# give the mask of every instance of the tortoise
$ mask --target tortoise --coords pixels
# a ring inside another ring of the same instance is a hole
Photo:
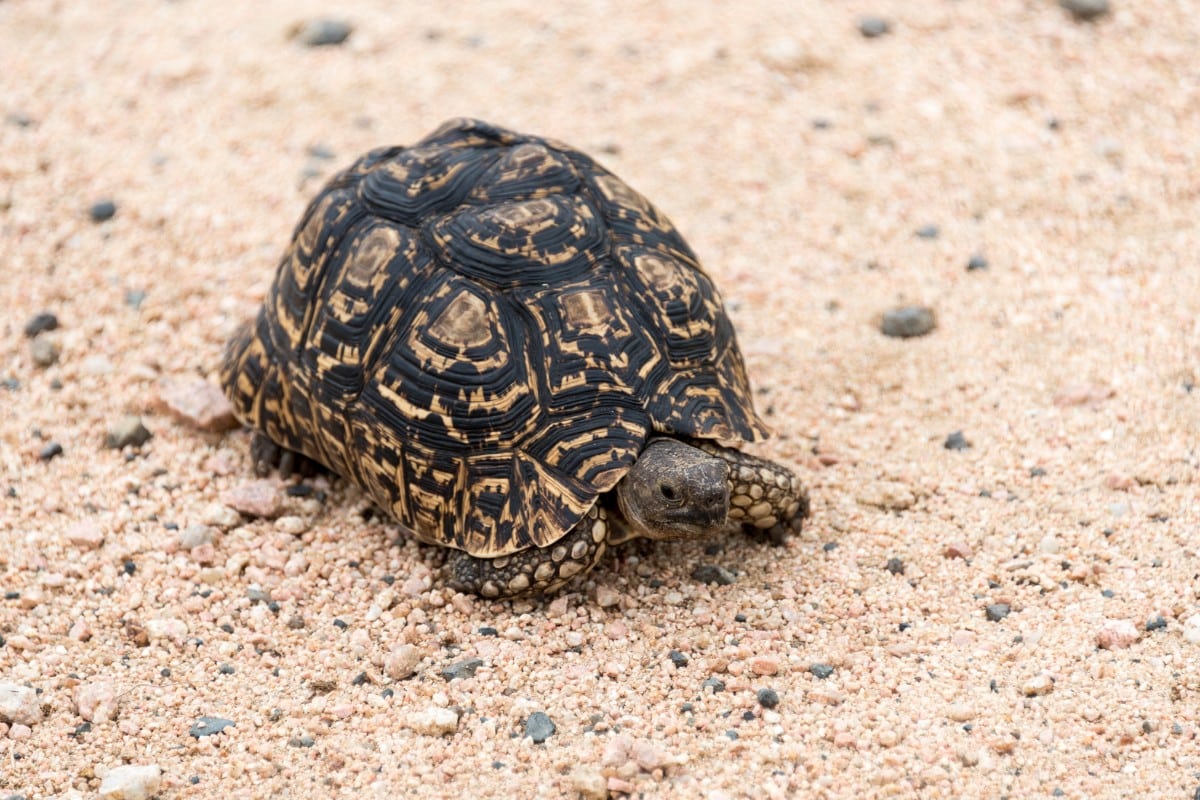
[[[373,149],[332,179],[307,207],[257,318],[242,324],[226,346],[220,380],[239,417],[256,432],[250,450],[259,473],[316,462],[354,483],[421,541],[450,548],[449,583],[487,598],[553,591],[594,566],[610,546],[632,539],[698,539],[743,526],[784,535],[807,514],[807,495],[791,469],[737,450],[735,444],[763,441],[769,429],[756,414],[735,333],[713,283],[672,223],[639,194],[584,153],[559,142],[468,119],[451,120],[413,146]]]

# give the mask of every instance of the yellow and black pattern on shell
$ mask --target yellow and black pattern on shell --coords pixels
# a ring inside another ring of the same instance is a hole
[[[421,539],[490,558],[555,542],[625,475],[652,432],[732,442],[760,440],[767,432],[753,410],[742,360],[718,293],[673,225],[645,199],[586,155],[563,144],[470,120],[453,120],[414,146],[375,149],[339,175],[309,204],[260,313],[230,340],[222,370],[222,382],[240,417],[284,448],[298,451],[354,481]]]

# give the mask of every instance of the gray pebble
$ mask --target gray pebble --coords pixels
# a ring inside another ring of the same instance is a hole
[[[685,654],[677,650],[672,650],[668,652],[669,658],[676,668],[681,668],[685,666],[689,663],[689,657]]]
[[[310,735],[307,734],[289,739],[288,746],[299,748],[310,748],[314,746],[316,740]]]
[[[303,44],[314,47],[321,46],[329,46],[342,44],[351,34],[354,27],[346,20],[331,18],[320,18],[303,23],[295,33],[295,37]]]
[[[106,447],[114,449],[120,449],[126,446],[140,447],[152,438],[152,433],[145,428],[140,417],[136,415],[127,415],[119,420],[108,432],[106,436]]]
[[[26,324],[23,329],[24,335],[28,338],[32,338],[43,332],[55,330],[59,327],[59,321],[56,315],[50,312],[40,312],[32,317]]]
[[[713,677],[705,680],[702,684],[702,690],[705,688],[711,688],[714,694],[725,691],[726,686],[724,682],[717,678]]]
[[[146,293],[144,290],[137,289],[127,291],[124,298],[126,305],[136,310],[140,308],[146,297]]]
[[[897,338],[911,338],[926,335],[936,327],[936,318],[933,310],[925,306],[905,306],[887,311],[883,316],[880,326],[881,332],[887,336]]]
[[[710,584],[723,585],[729,585],[735,582],[736,578],[735,573],[721,566],[717,565],[708,564],[696,567],[690,575],[695,580]]]
[[[234,721],[224,718],[212,716],[201,716],[195,724],[188,731],[189,735],[197,739],[219,733],[229,727],[236,726]]]
[[[858,28],[861,35],[866,38],[876,38],[887,34],[890,30],[890,23],[885,19],[875,16],[865,16],[860,18]]]
[[[935,239],[940,235],[940,230],[938,226],[933,224],[928,224],[922,226],[915,231],[915,235],[920,238],[929,239]]]
[[[556,732],[556,726],[549,716],[543,712],[539,711],[529,715],[524,724],[526,736],[532,739],[534,743],[541,744]]]
[[[45,368],[53,365],[58,361],[61,350],[57,340],[46,334],[35,336],[30,345],[31,356],[36,365]]]
[[[945,449],[959,451],[965,450],[971,448],[971,444],[966,438],[962,431],[955,431],[948,435],[943,444]]]
[[[779,703],[779,694],[772,688],[764,688],[757,691],[757,700],[760,706],[767,709],[773,709],[777,707]]]
[[[1008,616],[1011,612],[1011,606],[1007,603],[996,603],[986,606],[985,611],[986,618],[990,621],[997,622]]]
[[[967,271],[973,271],[982,270],[988,268],[988,260],[982,254],[975,254],[970,257],[967,264]]]
[[[1071,13],[1076,20],[1087,21],[1096,19],[1110,12],[1110,5],[1108,0],[1059,0],[1059,5]]]
[[[893,575],[901,575],[905,573],[905,566],[903,560],[897,557],[888,558],[884,568]]]
[[[831,676],[835,670],[832,666],[822,663],[815,663],[809,666],[809,672],[817,678],[821,680],[824,680]]]
[[[474,676],[478,668],[484,664],[483,660],[478,658],[469,658],[464,660],[456,662],[442,669],[440,673],[445,680],[449,681],[459,678],[469,678]]]
[[[14,111],[6,115],[5,119],[7,123],[16,127],[25,128],[32,126],[34,122],[33,118],[24,112],[18,111]]]
[[[39,459],[43,461],[48,461],[63,454],[63,449],[60,443],[52,441],[43,447],[39,452]]]
[[[114,201],[110,199],[102,199],[92,204],[89,210],[89,214],[93,222],[99,223],[111,219],[117,213],[117,207]]]

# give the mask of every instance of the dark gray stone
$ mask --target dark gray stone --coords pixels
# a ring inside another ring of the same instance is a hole
[[[219,733],[229,727],[237,726],[234,721],[224,718],[213,716],[201,716],[199,719],[188,731],[189,735],[197,739]]]
[[[883,316],[880,327],[881,332],[887,336],[897,338],[911,338],[926,335],[936,327],[936,319],[933,310],[925,306],[906,306],[889,310]]]
[[[456,662],[442,669],[440,673],[445,680],[449,681],[459,678],[469,678],[474,676],[478,668],[484,664],[483,660],[478,658],[471,658]]]
[[[322,18],[309,21],[300,26],[295,37],[303,44],[314,47],[339,45],[346,41],[353,31],[353,26],[346,20],[331,18]]]
[[[32,338],[43,332],[57,329],[59,326],[59,321],[56,315],[50,312],[40,312],[29,319],[23,329],[24,335],[28,338]]]
[[[969,449],[972,445],[966,438],[962,431],[955,431],[948,435],[943,445],[945,449],[959,451]]]
[[[1059,5],[1071,13],[1074,18],[1081,21],[1091,21],[1107,14],[1110,10],[1110,3],[1106,0],[1059,0]]]
[[[107,433],[105,443],[107,448],[120,449],[126,446],[140,447],[152,438],[152,433],[145,428],[140,417],[135,415],[128,415],[119,420]]]
[[[736,578],[735,573],[719,565],[708,564],[696,567],[690,575],[695,580],[710,584],[723,585],[729,585],[735,582]]]
[[[757,700],[760,706],[767,709],[773,709],[777,707],[779,703],[779,694],[772,688],[762,688],[757,691]]]
[[[985,609],[986,618],[990,621],[997,622],[1008,616],[1011,612],[1011,606],[1007,603],[997,603],[993,604],[989,604]]]
[[[93,222],[100,223],[108,220],[115,216],[117,211],[117,207],[114,201],[110,199],[102,199],[92,204],[89,210],[89,214]]]
[[[525,730],[525,735],[532,739],[534,743],[541,744],[556,732],[556,726],[549,716],[543,712],[539,711],[529,715],[524,724]]]
[[[817,678],[823,680],[831,676],[836,669],[830,665],[822,663],[815,663],[809,666],[809,672]]]
[[[890,24],[886,19],[875,16],[864,16],[859,19],[858,28],[861,35],[866,38],[875,38],[880,37],[886,34],[890,31]]]

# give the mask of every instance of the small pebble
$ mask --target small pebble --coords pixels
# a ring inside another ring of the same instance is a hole
[[[1049,675],[1042,673],[1027,681],[1022,686],[1022,694],[1027,697],[1040,696],[1048,694],[1054,689],[1054,679]]]
[[[443,678],[448,681],[456,679],[464,679],[474,677],[477,670],[484,663],[482,659],[476,658],[469,658],[454,663],[442,669],[440,673]]]
[[[57,340],[53,337],[43,334],[35,337],[30,344],[30,353],[35,365],[44,368],[51,366],[57,362],[61,353],[61,349]]]
[[[1144,627],[1146,631],[1152,631],[1164,629],[1167,627],[1167,622],[1164,617],[1160,615],[1157,615],[1147,620]]]
[[[929,334],[936,326],[936,319],[933,310],[924,306],[906,306],[889,310],[883,315],[880,327],[881,332],[887,336],[895,338],[912,338]]]
[[[87,683],[82,683],[75,687],[74,698],[77,712],[81,718],[91,723],[99,724],[111,721],[117,717],[118,709],[118,698],[113,684],[103,681]]]
[[[779,703],[779,694],[772,688],[762,688],[757,691],[757,700],[760,706],[767,709],[773,709],[777,707]]]
[[[606,608],[617,606],[620,601],[620,593],[605,585],[596,586],[595,597],[596,602],[599,607]]]
[[[556,725],[545,712],[538,711],[529,715],[524,723],[525,736],[529,737],[536,744],[541,744],[556,732]]]
[[[750,659],[748,663],[751,670],[754,674],[761,676],[770,676],[775,675],[779,672],[780,666],[780,662],[778,658],[774,656],[755,656]]]
[[[200,379],[191,380],[181,379],[165,382],[160,389],[160,399],[170,413],[182,422],[198,430],[219,433],[235,428],[238,424],[231,403],[221,390],[213,383]]]
[[[723,585],[729,585],[735,582],[736,578],[735,573],[719,565],[709,564],[696,567],[690,575],[695,580],[710,584]]]
[[[954,431],[948,435],[943,444],[944,449],[959,451],[969,449],[973,446],[966,438],[962,431]]]
[[[974,271],[986,269],[989,265],[987,258],[980,254],[975,254],[970,257],[966,267],[967,271]]]
[[[223,504],[249,517],[275,517],[282,507],[283,498],[280,489],[272,480],[258,480],[245,483],[224,492],[221,497]]]
[[[410,644],[399,644],[392,648],[384,662],[384,672],[391,680],[402,680],[412,676],[416,671],[423,655],[419,648]]]
[[[1140,633],[1135,625],[1130,620],[1107,620],[1105,624],[1097,633],[1096,638],[1097,644],[1100,648],[1108,650],[1116,650],[1128,648],[1140,638]]]
[[[823,680],[828,678],[834,673],[835,669],[833,666],[822,663],[815,663],[809,666],[809,672],[818,679]]]
[[[237,726],[234,721],[224,718],[213,716],[201,716],[195,724],[189,728],[188,734],[194,738],[200,738],[210,736],[222,732],[227,728]]]
[[[29,338],[33,338],[46,331],[53,331],[59,327],[59,321],[56,315],[50,312],[40,312],[27,321],[23,330],[25,337]]]
[[[928,224],[922,226],[915,231],[915,235],[919,238],[928,239],[935,239],[940,235],[940,230],[938,226],[933,224]]]
[[[947,558],[953,558],[970,559],[973,555],[973,549],[968,543],[961,541],[955,541],[947,545],[943,550],[943,556]]]
[[[74,545],[88,549],[98,548],[103,542],[105,534],[101,528],[93,523],[84,521],[72,524],[65,530],[64,534],[68,542]]]
[[[571,785],[575,792],[586,800],[606,800],[609,796],[607,783],[602,771],[589,767],[579,766],[571,774]]]
[[[1108,0],[1059,0],[1059,5],[1071,13],[1075,19],[1082,21],[1091,21],[1109,13],[1110,7]]]
[[[117,211],[117,207],[114,201],[110,199],[103,199],[92,204],[89,210],[89,214],[93,222],[100,223],[108,220],[115,216]]]
[[[195,548],[213,542],[214,530],[211,526],[199,524],[193,524],[178,532],[176,538],[177,543],[182,549],[191,551]]]
[[[686,666],[689,662],[689,657],[685,654],[677,650],[671,650],[668,655],[671,661],[677,669]]]
[[[104,777],[98,790],[99,796],[105,800],[146,800],[159,792],[161,784],[161,769],[156,765],[123,765],[112,768]]]
[[[905,572],[905,565],[902,559],[897,557],[893,557],[888,559],[884,567],[889,573],[896,575],[903,575]]]
[[[9,683],[0,683],[0,722],[12,724],[34,725],[42,720],[42,708],[35,689],[17,684]]]
[[[409,712],[401,721],[409,728],[423,735],[439,736],[456,733],[458,723],[458,713],[452,709],[435,706],[431,706],[422,710]]]
[[[124,298],[126,305],[134,309],[139,309],[147,296],[144,290],[137,289],[127,291]]]
[[[1007,603],[996,603],[987,605],[985,609],[986,618],[990,621],[997,622],[1008,616],[1011,612],[1011,606]]]
[[[858,29],[861,35],[865,38],[875,38],[880,37],[886,34],[890,31],[890,23],[885,19],[875,16],[864,16],[859,19],[858,25]]]
[[[293,37],[303,44],[312,47],[339,45],[346,41],[353,31],[353,26],[346,20],[334,18],[320,18],[305,22],[293,29]]]
[[[715,694],[725,691],[725,683],[717,678],[713,677],[705,680],[702,684],[702,690],[705,688],[711,688],[714,695]]]
[[[38,456],[41,461],[49,461],[56,457],[60,456],[63,452],[63,448],[60,443],[52,441],[43,447],[39,452]]]
[[[105,446],[112,449],[120,449],[128,446],[139,447],[151,439],[153,435],[144,425],[140,417],[136,415],[128,415],[123,417],[109,429],[106,435]]]

